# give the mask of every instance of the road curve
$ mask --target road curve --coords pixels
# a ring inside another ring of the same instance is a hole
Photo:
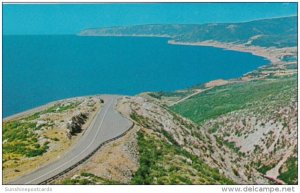
[[[22,176],[15,180],[8,184],[39,184],[59,174],[84,159],[101,145],[105,142],[121,135],[125,132],[131,127],[133,123],[127,119],[117,112],[114,108],[117,102],[118,96],[108,95],[101,95],[101,98],[104,99],[104,104],[101,110],[97,114],[89,127],[84,134],[73,147],[70,151],[65,154],[59,159],[51,163],[36,170],[29,174]]]

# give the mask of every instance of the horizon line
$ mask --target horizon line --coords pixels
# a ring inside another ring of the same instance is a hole
[[[217,24],[239,24],[252,22],[265,20],[278,19],[283,18],[298,17],[298,14],[294,15],[288,15],[284,16],[272,17],[260,18],[251,20],[235,22],[220,22],[202,23],[147,23],[141,24],[123,25],[114,25],[110,26],[98,27],[87,28],[83,29],[76,33],[60,33],[54,34],[56,33],[43,34],[45,33],[37,34],[30,34],[12,33],[2,33],[2,36],[23,36],[30,35],[34,36],[41,35],[39,36],[48,35],[78,35],[78,33],[79,33],[86,30],[92,30],[109,28],[124,27],[142,26],[147,25],[198,25]]]

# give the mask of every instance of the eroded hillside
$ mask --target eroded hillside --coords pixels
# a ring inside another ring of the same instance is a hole
[[[244,80],[216,81],[197,87],[172,93],[145,93],[140,96],[120,98],[115,109],[126,118],[131,120],[136,124],[124,136],[103,146],[92,156],[83,163],[52,182],[54,184],[275,184],[297,184],[297,177],[297,121],[297,75],[273,74],[267,77],[261,76],[257,78]],[[32,122],[36,122],[43,116],[39,116]],[[46,116],[56,116],[55,113]],[[59,112],[59,107],[54,110]]]
[[[230,149],[230,154],[224,150],[224,154],[237,155],[236,162],[243,163],[245,168],[254,168],[267,178],[273,179],[280,183],[297,184],[297,178],[296,172],[297,144],[297,76],[294,75],[247,82],[248,83],[237,83],[216,87],[184,101],[171,107],[172,110],[193,121],[199,125],[210,137],[215,144],[222,149],[226,147]],[[291,174],[288,178],[285,173]],[[244,161],[240,158],[246,158]],[[249,179],[252,176],[248,175]]]
[[[59,184],[276,184],[297,184],[297,75],[274,75],[251,80],[241,80],[221,81],[205,84],[201,89],[197,88],[170,93],[145,93],[140,96],[132,97],[124,97],[119,100],[116,109],[125,117],[133,121],[135,125],[125,136],[106,145],[81,166],[52,183]]]

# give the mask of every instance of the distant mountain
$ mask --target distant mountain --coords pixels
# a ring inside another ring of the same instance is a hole
[[[222,42],[229,42],[238,44],[253,45],[265,47],[288,47],[297,46],[297,16],[290,16],[292,17],[287,17],[267,19],[258,20],[240,23],[229,23],[197,24],[160,24],[138,25],[134,26],[112,27],[93,29],[87,29],[80,32],[79,35],[84,36],[123,36],[166,37],[172,38],[173,40],[183,42],[197,42],[211,40]]]

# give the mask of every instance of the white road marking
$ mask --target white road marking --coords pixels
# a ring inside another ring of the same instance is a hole
[[[68,161],[56,168],[36,178],[24,184],[28,184],[38,179],[43,177],[60,168],[64,166],[78,157],[84,152],[93,144],[95,140],[98,135],[102,125],[105,117],[107,113],[109,108],[110,108],[114,101],[114,99],[111,99],[111,101],[109,105],[105,111],[104,115],[103,116],[98,130],[96,134],[90,144],[82,151],[76,156],[72,158],[72,159]],[[94,123],[95,124],[96,120]]]

